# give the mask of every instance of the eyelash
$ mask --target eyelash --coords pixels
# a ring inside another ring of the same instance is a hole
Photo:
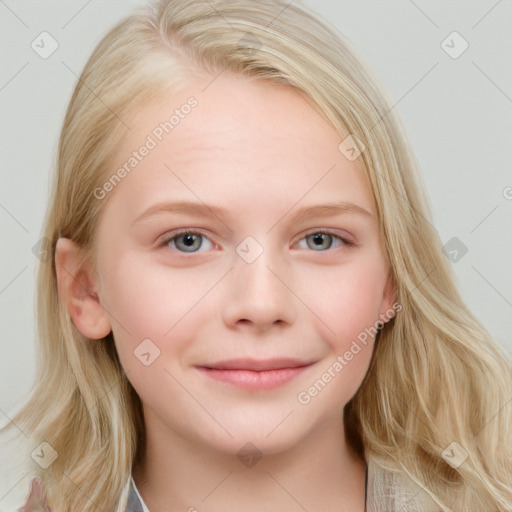
[[[324,235],[332,237],[340,241],[339,245],[334,247],[344,246],[348,247],[355,246],[354,242],[331,231],[322,229],[317,229],[306,233],[299,241],[299,242],[306,239],[310,236],[315,235]],[[174,241],[184,235],[193,235],[202,237],[203,239],[207,239],[213,244],[209,237],[200,231],[186,229],[173,233],[172,236],[168,235],[162,241],[160,246],[169,248],[169,243]],[[203,251],[181,251],[177,249],[173,249],[183,254],[194,254]],[[333,248],[331,243],[331,246],[325,250],[316,251],[311,249],[312,252],[327,252]]]

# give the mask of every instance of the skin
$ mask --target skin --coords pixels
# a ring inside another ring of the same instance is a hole
[[[22,507],[18,509],[18,512],[51,512],[47,502],[47,499],[45,489],[41,479],[37,478],[33,478],[30,483],[29,495],[26,501]]]
[[[59,239],[56,258],[60,293],[77,328],[89,338],[98,339],[112,331],[124,371],[143,402],[147,439],[146,456],[133,472],[136,485],[151,512],[178,510],[220,511],[226,508],[241,511],[287,510],[364,511],[364,462],[345,440],[342,410],[358,389],[368,369],[373,347],[373,338],[307,405],[299,402],[296,396],[313,385],[367,326],[372,326],[390,310],[394,301],[388,266],[382,247],[371,191],[358,161],[351,162],[337,149],[342,139],[304,96],[289,87],[223,74],[210,84],[196,77],[183,90],[139,111],[119,151],[116,165],[121,166],[161,121],[193,95],[199,103],[110,193],[98,223],[94,266],[79,265],[80,249],[71,240]],[[298,377],[274,389],[249,390],[211,379],[196,367],[238,357],[259,359],[291,357],[312,363]],[[164,211],[144,217],[143,213],[160,202],[192,201],[225,208],[224,214],[201,216]],[[300,221],[295,216],[298,210],[337,201],[354,204],[367,213],[349,210],[333,215],[307,213]],[[161,353],[149,366],[144,365],[133,353],[144,339],[150,339]],[[235,250],[250,235],[263,250],[252,263],[247,263]],[[169,241],[182,227],[201,232],[198,252],[187,252],[183,237]],[[255,446],[262,458],[250,467],[236,455],[247,442]],[[319,229],[330,231],[333,237],[313,237]]]

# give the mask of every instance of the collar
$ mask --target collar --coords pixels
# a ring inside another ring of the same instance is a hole
[[[130,477],[130,484],[128,500],[125,512],[149,512],[149,510],[145,504],[136,487],[133,477]],[[367,508],[368,480],[368,467],[366,467],[365,474],[365,512],[366,512]]]

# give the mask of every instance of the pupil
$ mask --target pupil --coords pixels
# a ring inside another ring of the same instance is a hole
[[[184,236],[185,245],[189,246],[189,247],[193,245],[194,243],[194,236],[196,235],[189,235],[191,234]]]
[[[327,249],[331,247],[332,241],[330,235],[322,233],[317,233],[310,236],[313,242],[313,247],[321,248],[323,249]],[[309,246],[309,241],[308,244]]]

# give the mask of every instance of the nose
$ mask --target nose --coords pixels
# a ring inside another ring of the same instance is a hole
[[[282,327],[293,324],[297,315],[297,300],[293,292],[293,284],[290,277],[290,272],[286,271],[285,264],[276,257],[271,257],[270,252],[265,250],[255,261],[249,263],[236,254],[233,269],[229,274],[225,287],[224,303],[222,309],[224,323],[230,327],[249,328],[259,331],[265,331],[273,326]]]

